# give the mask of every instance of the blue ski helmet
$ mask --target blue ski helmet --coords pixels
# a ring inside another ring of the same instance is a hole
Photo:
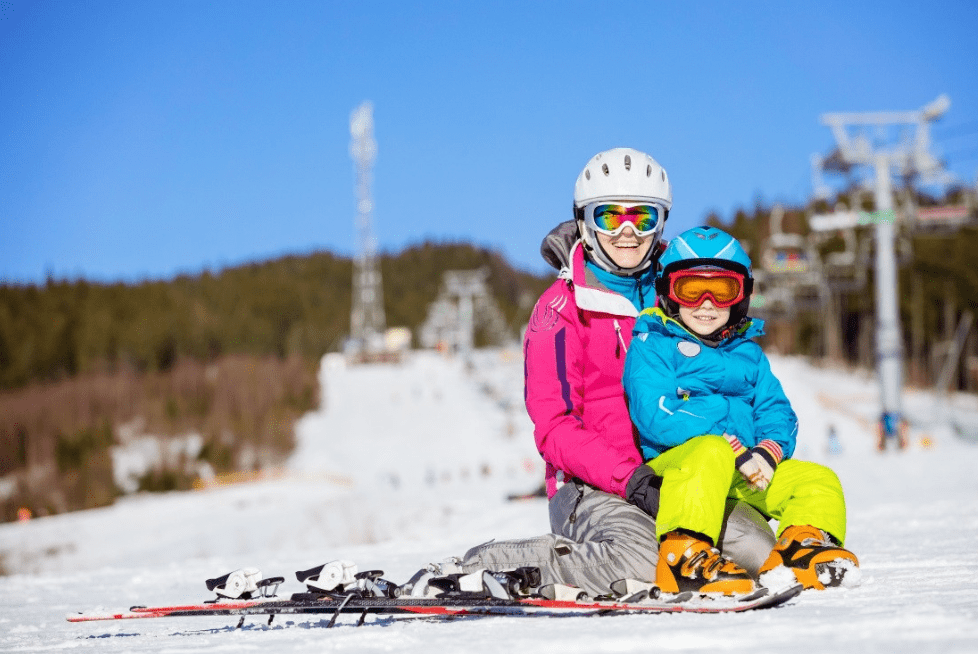
[[[687,230],[671,240],[659,260],[660,268],[656,276],[656,289],[660,304],[669,316],[678,316],[678,305],[668,298],[669,288],[669,275],[674,272],[698,267],[727,269],[744,274],[744,300],[731,307],[730,318],[726,326],[735,325],[746,317],[753,288],[752,263],[749,257],[737,239],[723,231],[714,227],[704,226]]]

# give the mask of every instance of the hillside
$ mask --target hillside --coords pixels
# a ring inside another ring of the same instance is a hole
[[[38,516],[106,505],[125,491],[187,489],[201,476],[274,467],[290,454],[294,445],[293,422],[314,407],[319,391],[314,373],[323,354],[340,348],[350,326],[352,260],[322,252],[227,268],[219,272],[132,284],[50,280],[45,286],[0,286],[0,520],[12,520],[23,508]],[[496,252],[466,244],[424,243],[380,258],[387,324],[415,328],[425,319],[428,306],[438,294],[444,271],[485,268],[491,291],[512,332],[519,333],[534,299],[550,281],[515,269]],[[111,455],[113,448],[141,442],[161,453],[128,481]]]
[[[227,354],[299,356],[315,362],[325,352],[338,350],[349,331],[353,260],[322,251],[301,256],[296,255],[168,280],[124,284],[50,279],[43,287],[0,284],[0,389],[20,388],[34,381],[50,381],[81,374],[110,370],[165,371],[183,356],[206,361]],[[384,289],[384,304],[388,325],[415,328],[423,321],[429,304],[436,298],[445,270],[488,268],[490,288],[511,328],[524,324],[530,305],[551,280],[515,269],[497,252],[463,243],[424,243],[379,257]]]

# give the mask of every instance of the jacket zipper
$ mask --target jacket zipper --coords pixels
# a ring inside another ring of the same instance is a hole
[[[616,358],[620,358],[622,349],[623,349],[627,355],[627,346],[624,341],[622,334],[620,325],[617,319],[613,320],[618,339],[618,343],[616,346]]]

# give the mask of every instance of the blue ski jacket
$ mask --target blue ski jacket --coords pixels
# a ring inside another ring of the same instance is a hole
[[[794,451],[798,422],[779,381],[771,371],[769,362],[759,345],[748,339],[763,334],[763,321],[751,318],[742,328],[713,347],[704,344],[678,321],[666,316],[659,307],[642,311],[636,322],[623,373],[623,384],[627,395],[631,417],[639,433],[641,454],[648,460],[697,436],[711,434],[736,436],[745,447],[751,448],[766,440],[777,442],[786,460]]]

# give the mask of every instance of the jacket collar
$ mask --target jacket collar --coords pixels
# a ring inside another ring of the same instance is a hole
[[[661,308],[656,307],[642,311],[634,329],[635,333],[657,331],[703,340],[687,328],[679,321],[666,315]],[[717,345],[721,347],[739,340],[747,340],[764,334],[764,321],[758,318],[748,317],[740,328],[728,328],[729,332],[723,336]]]
[[[585,265],[583,244],[579,237],[576,222],[571,220],[559,224],[545,237],[541,245],[541,255],[551,265],[560,270],[559,278],[571,282],[577,305],[581,309],[596,312],[629,317],[637,317],[638,311],[629,299],[608,289],[597,278]]]
[[[629,299],[619,294],[609,290],[589,271],[585,265],[582,241],[578,239],[571,248],[568,266],[561,269],[560,277],[568,280],[572,283],[576,302],[579,308],[590,311],[630,317],[638,317],[638,311]]]

